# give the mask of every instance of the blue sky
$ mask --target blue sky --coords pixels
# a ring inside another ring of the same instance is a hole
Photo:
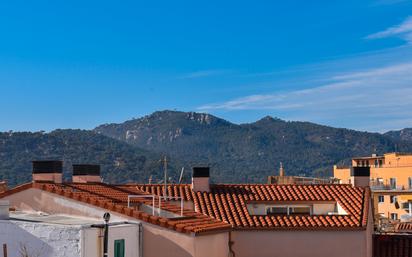
[[[288,120],[304,120],[333,126],[380,132],[412,126],[412,0],[340,1],[73,1],[17,1],[0,1],[0,131],[52,130],[58,128],[92,128],[103,123],[119,122],[148,114],[157,110],[171,109],[212,113],[236,123],[251,122],[268,115]]]

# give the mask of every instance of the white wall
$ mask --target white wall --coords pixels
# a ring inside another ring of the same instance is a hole
[[[140,257],[139,252],[139,226],[136,224],[123,224],[125,225],[110,226],[109,230],[108,251],[109,257],[114,257],[114,240],[125,239],[125,257]],[[84,240],[82,243],[82,257],[99,257],[103,256],[103,229],[99,228],[87,228],[82,232]]]
[[[334,203],[322,203],[320,204],[316,203],[318,204],[313,204],[313,215],[324,215],[328,213],[329,212],[335,212],[336,206],[336,204]]]
[[[87,227],[50,224],[36,222],[32,222],[9,220],[0,220],[0,245],[7,244],[9,257],[21,257],[19,252],[22,246],[25,246],[33,257],[101,257],[103,254],[103,229]],[[136,224],[124,224],[124,225],[109,226],[109,244],[108,252],[110,257],[114,257],[114,241],[120,239],[125,239],[125,256],[130,257],[139,257],[139,226]]]
[[[7,244],[8,252],[8,257],[21,257],[19,251],[24,245],[31,255],[35,257],[79,257],[80,255],[81,239],[80,226],[69,226],[44,224],[40,223],[19,221],[1,220],[0,223],[0,245]]]

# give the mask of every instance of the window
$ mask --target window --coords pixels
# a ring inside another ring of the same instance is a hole
[[[374,166],[375,164],[375,167],[378,167],[378,160],[376,158],[375,162]]]
[[[384,201],[384,196],[383,195],[379,195],[378,198],[378,203],[383,203]]]
[[[267,208],[267,214],[288,214],[288,207],[286,206],[278,206],[276,207],[271,207]]]
[[[392,189],[396,189],[396,178],[390,178],[390,188]]]
[[[115,240],[114,243],[114,257],[125,257],[125,240],[123,239],[119,239],[121,240]]]
[[[390,216],[392,220],[397,220],[398,218],[398,214],[396,213],[391,213]]]
[[[409,211],[409,205],[412,204],[412,202],[408,202],[410,201],[402,203],[402,209],[404,209],[408,211]]]
[[[294,214],[307,215],[311,215],[311,210],[310,206],[300,206],[296,207],[289,207],[289,214]]]
[[[390,203],[394,203],[397,202],[397,196],[390,196]]]
[[[379,160],[379,167],[382,167],[383,165],[383,161],[381,160]]]
[[[412,189],[412,177],[409,177],[408,180],[408,188],[411,189]]]
[[[297,206],[272,206],[267,208],[266,211],[267,214],[288,215],[310,215],[312,214],[312,210],[311,206],[299,205],[295,205]]]

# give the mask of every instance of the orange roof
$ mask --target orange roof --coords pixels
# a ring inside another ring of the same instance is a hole
[[[412,233],[412,223],[410,222],[401,222],[396,225],[395,229],[397,232],[401,232]]]
[[[229,223],[236,229],[362,229],[366,228],[368,215],[370,194],[368,188],[354,187],[350,185],[327,184],[323,185],[280,185],[258,184],[241,184],[235,185],[224,184],[212,185],[210,193],[204,192],[193,192],[190,185],[168,185],[167,196],[183,196],[185,200],[193,202],[199,212],[204,214],[212,218]],[[247,209],[247,203],[265,202],[278,203],[294,202],[298,203],[311,202],[332,202],[338,202],[349,215],[250,215]],[[134,191],[144,191],[151,194],[162,195],[164,187],[163,185],[120,185],[117,187]]]
[[[231,225],[221,221],[193,211],[185,209],[183,212],[184,217],[172,218],[167,218],[151,215],[142,211],[137,210],[137,207],[127,207],[127,203],[128,195],[145,195],[148,193],[137,190],[129,191],[125,189],[101,183],[86,184],[76,183],[65,184],[45,183],[36,182],[22,185],[7,191],[0,193],[0,199],[9,195],[31,188],[36,188],[89,204],[128,216],[134,218],[174,230],[178,232],[200,234],[227,231],[231,229]],[[172,204],[162,201],[161,206],[162,210],[180,214],[180,208]],[[152,205],[152,199],[133,199],[132,202],[140,202],[148,205]]]
[[[133,208],[127,208],[127,196],[134,194],[142,195],[147,194],[162,196],[164,185],[150,184],[140,184],[110,185],[101,183],[87,184],[74,183],[66,184],[40,183],[30,183],[12,189],[0,194],[0,198],[33,187],[90,204],[181,232],[193,233],[197,234],[231,230],[231,228],[260,230],[267,229],[321,230],[336,229],[365,229],[367,225],[370,195],[369,188],[354,187],[350,185],[327,184],[321,185],[280,185],[258,184],[240,184],[236,185],[226,184],[211,185],[211,192],[195,192],[191,190],[191,186],[186,184],[176,185],[168,185],[167,195],[171,197],[183,197],[185,201],[192,201],[197,211],[184,210],[184,218],[165,218],[151,215]],[[332,202],[338,202],[349,215],[250,215],[247,209],[247,203],[258,203],[288,203],[292,202],[301,203]],[[162,209],[176,213],[180,213],[180,207],[167,202],[162,202]],[[151,200],[135,199],[134,201],[152,205]]]

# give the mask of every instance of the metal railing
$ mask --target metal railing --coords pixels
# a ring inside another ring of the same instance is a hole
[[[370,188],[373,190],[412,190],[412,188],[410,188],[402,186],[398,186],[388,183],[379,182],[375,181],[370,181]]]
[[[130,202],[131,198],[152,198],[152,206],[153,206],[152,210],[152,214],[154,217],[155,213],[155,197],[157,196],[153,195],[128,195],[127,205],[129,209],[130,207]],[[160,206],[159,204],[159,208],[160,210]]]
[[[164,201],[167,201],[167,199],[172,199],[179,200],[180,198],[180,215],[183,216],[183,210],[184,206],[183,197],[167,196],[147,195],[128,195],[127,205],[129,209],[130,207],[131,199],[134,198],[152,198],[152,215],[155,216],[155,210],[156,206],[155,205],[155,200],[157,196],[159,200],[158,205],[158,214],[160,217],[161,211],[161,205],[162,197]]]

